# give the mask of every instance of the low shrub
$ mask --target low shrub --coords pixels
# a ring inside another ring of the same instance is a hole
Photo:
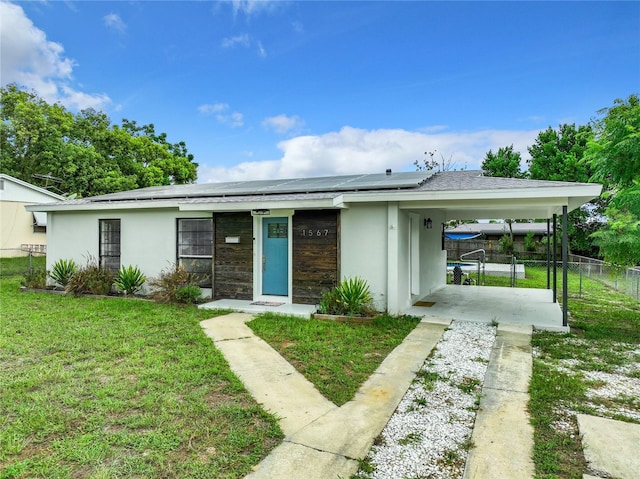
[[[509,234],[505,234],[499,239],[498,245],[500,253],[512,255],[514,251],[514,244],[513,240]]]
[[[332,290],[323,294],[320,304],[320,312],[325,314],[358,316],[364,316],[374,314],[373,300],[367,283],[363,278],[354,277],[342,281]]]
[[[339,296],[336,288],[335,288],[322,294],[321,300],[319,304],[319,311],[324,314],[342,314],[337,312],[341,310],[342,308],[339,302]]]
[[[119,270],[114,282],[116,287],[127,295],[133,295],[139,292],[142,288],[146,280],[146,278],[140,270],[138,266],[133,267],[131,265],[127,267],[123,266]]]
[[[53,266],[51,271],[49,275],[52,280],[57,284],[63,287],[66,287],[73,275],[77,270],[77,264],[71,259],[69,260],[59,259]]]
[[[44,268],[32,268],[25,272],[24,276],[21,282],[22,286],[29,288],[34,288],[41,289],[46,287],[47,273]]]
[[[114,275],[109,270],[101,268],[93,258],[89,258],[85,266],[78,268],[71,278],[65,288],[66,291],[75,295],[89,294],[104,295],[108,294],[111,290],[114,280]]]
[[[194,304],[202,297],[202,291],[200,287],[196,285],[184,285],[186,286],[179,287],[176,291],[176,300],[181,303]]]
[[[534,234],[532,231],[528,231],[524,238],[524,242],[526,251],[531,252],[532,252],[536,251],[537,247],[537,243],[534,238]]]
[[[162,270],[157,278],[151,278],[148,282],[151,289],[150,297],[156,301],[164,303],[186,302],[178,297],[179,291],[189,286],[195,286],[200,290],[198,284],[203,280],[202,275],[187,272],[183,266],[179,264],[174,264],[167,268]],[[195,290],[188,292],[180,292],[181,298],[194,294]]]

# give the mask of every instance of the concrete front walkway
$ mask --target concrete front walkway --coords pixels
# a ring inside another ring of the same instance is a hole
[[[358,460],[365,457],[374,441],[386,424],[421,366],[442,335],[450,320],[432,318],[419,324],[387,357],[372,376],[364,383],[351,401],[339,407],[325,399],[313,385],[309,382],[264,341],[256,337],[244,323],[252,318],[250,314],[234,313],[200,322],[203,329],[225,356],[231,367],[254,397],[268,411],[280,418],[280,425],[286,436],[282,444],[260,463],[248,478],[288,479],[302,477],[306,479],[346,478],[357,472]]]

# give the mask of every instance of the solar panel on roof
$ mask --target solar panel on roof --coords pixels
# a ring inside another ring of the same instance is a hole
[[[207,197],[267,194],[355,191],[415,188],[420,185],[434,174],[430,172],[401,172],[390,174],[372,174],[286,179],[242,181],[219,183],[180,185],[147,188],[104,195],[92,198],[91,201],[109,201],[180,198],[189,197]]]

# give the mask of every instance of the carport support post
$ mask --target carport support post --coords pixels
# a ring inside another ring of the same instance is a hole
[[[547,275],[547,289],[550,289],[550,249],[551,245],[550,240],[551,239],[550,234],[550,220],[548,217],[546,221],[547,227],[546,257]]]
[[[567,269],[568,253],[568,226],[567,228],[568,220],[567,218],[568,214],[566,204],[563,208],[563,217],[562,224],[563,228],[562,247],[563,278],[563,306],[562,310],[563,314],[563,325],[564,327],[568,326],[568,273]]]
[[[556,256],[557,252],[556,235],[555,233],[557,230],[556,226],[557,222],[557,214],[554,213],[553,216],[553,249],[552,253],[553,273],[553,303],[557,302],[557,261]]]

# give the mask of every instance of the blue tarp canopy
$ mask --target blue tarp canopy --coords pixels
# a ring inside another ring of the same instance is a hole
[[[472,239],[481,236],[481,233],[445,233],[445,236],[450,239],[455,240],[463,240]]]

